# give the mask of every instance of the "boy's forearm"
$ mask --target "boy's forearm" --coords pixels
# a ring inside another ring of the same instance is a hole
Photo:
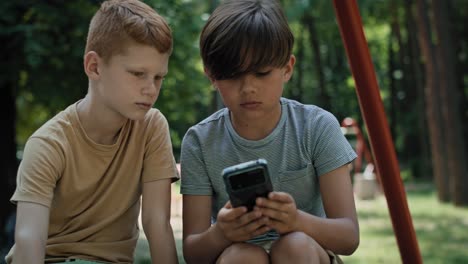
[[[232,244],[232,242],[225,239],[218,228],[216,224],[213,225],[203,233],[190,235],[184,239],[184,256],[187,263],[214,263],[218,257],[226,248]]]
[[[169,222],[167,224],[159,226],[155,224],[147,224],[143,226],[145,234],[147,237],[149,244],[152,262],[153,263],[178,263],[178,260],[173,231],[171,226]]]
[[[20,264],[25,263],[36,264],[34,263],[40,264],[44,263],[45,255],[45,248],[46,242],[42,239],[36,239],[29,237],[20,239],[16,238],[15,242],[15,246],[13,258],[13,262]]]
[[[13,263],[44,263],[48,234],[49,212],[49,208],[39,204],[26,202],[18,202],[17,209],[17,215],[15,231],[15,242],[13,258]]]
[[[21,250],[21,251],[14,254],[13,259],[13,263],[18,264],[23,264],[21,263],[27,264],[25,263],[32,264],[43,264],[45,257],[40,254],[30,252]],[[20,251],[20,249],[17,248],[17,251]]]
[[[299,211],[298,221],[299,225],[298,229],[312,237],[323,247],[332,251],[337,254],[346,255],[350,255],[356,250],[359,243],[359,227],[351,219],[345,218],[332,219],[319,217],[311,215],[302,211]]]

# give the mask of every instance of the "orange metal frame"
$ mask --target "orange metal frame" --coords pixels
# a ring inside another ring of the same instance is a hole
[[[352,133],[356,136],[356,140],[355,149],[357,156],[356,160],[354,162],[354,173],[362,173],[362,163],[365,158],[367,164],[374,164],[373,158],[370,151],[367,146],[365,138],[356,121],[350,117],[346,117],[341,123],[341,126],[350,129],[352,129]]]
[[[420,264],[422,260],[417,240],[407,202],[406,195],[401,178],[395,151],[378,86],[376,76],[363,30],[361,19],[356,0],[334,0],[335,11],[340,31],[356,86],[357,93],[362,114],[366,124],[375,162],[387,202],[401,257],[403,263]]]

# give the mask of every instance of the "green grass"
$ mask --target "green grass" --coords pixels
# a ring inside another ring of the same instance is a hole
[[[452,263],[468,263],[468,208],[460,208],[438,202],[433,188],[425,188],[420,190],[407,192],[408,202],[422,258],[425,264]],[[357,251],[351,256],[341,258],[347,263],[401,263],[400,255],[394,234],[385,196],[381,195],[374,200],[356,201],[359,218],[361,235],[361,242]]]
[[[407,192],[408,202],[418,240],[419,247],[425,264],[454,263],[468,263],[468,208],[460,208],[438,202],[433,187],[427,187]],[[359,218],[361,235],[361,242],[357,251],[351,256],[342,256],[343,261],[347,264],[360,263],[401,263],[400,255],[394,234],[385,196],[381,195],[373,200],[356,200]],[[143,236],[138,243],[136,254],[135,263],[151,263],[147,242]],[[182,256],[180,225],[173,225],[179,257],[179,262],[184,263]]]

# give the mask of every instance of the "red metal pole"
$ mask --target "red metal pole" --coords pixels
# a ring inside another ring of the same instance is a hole
[[[355,82],[356,88],[361,110],[367,127],[371,146],[373,151],[377,169],[380,176],[382,185],[387,202],[402,261],[404,264],[421,264],[422,260],[406,198],[406,194],[401,180],[399,168],[394,147],[383,106],[374,69],[363,30],[361,19],[356,0],[334,0],[335,10],[342,38],[345,46],[348,59]]]

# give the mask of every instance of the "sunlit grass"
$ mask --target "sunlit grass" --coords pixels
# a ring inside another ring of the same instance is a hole
[[[434,264],[439,263],[468,263],[468,208],[459,208],[449,204],[443,204],[439,202],[433,189],[429,187],[421,190],[414,190],[407,193],[408,202],[421,253],[424,263]],[[361,231],[361,241],[360,246],[356,252],[351,256],[341,258],[347,263],[401,263],[400,255],[394,234],[388,209],[385,197],[382,195],[374,200],[366,201],[357,201],[357,205]]]
[[[468,263],[468,208],[460,208],[438,202],[433,187],[427,186],[416,190],[408,191],[407,198],[418,240],[419,247],[425,264]],[[372,200],[356,200],[360,224],[361,240],[359,248],[352,256],[341,257],[346,264],[365,263],[401,263],[400,255],[394,233],[385,197],[383,194]],[[142,235],[137,247],[135,263],[151,263],[147,241]],[[173,224],[180,263],[184,263],[182,256],[180,219],[174,219]]]

